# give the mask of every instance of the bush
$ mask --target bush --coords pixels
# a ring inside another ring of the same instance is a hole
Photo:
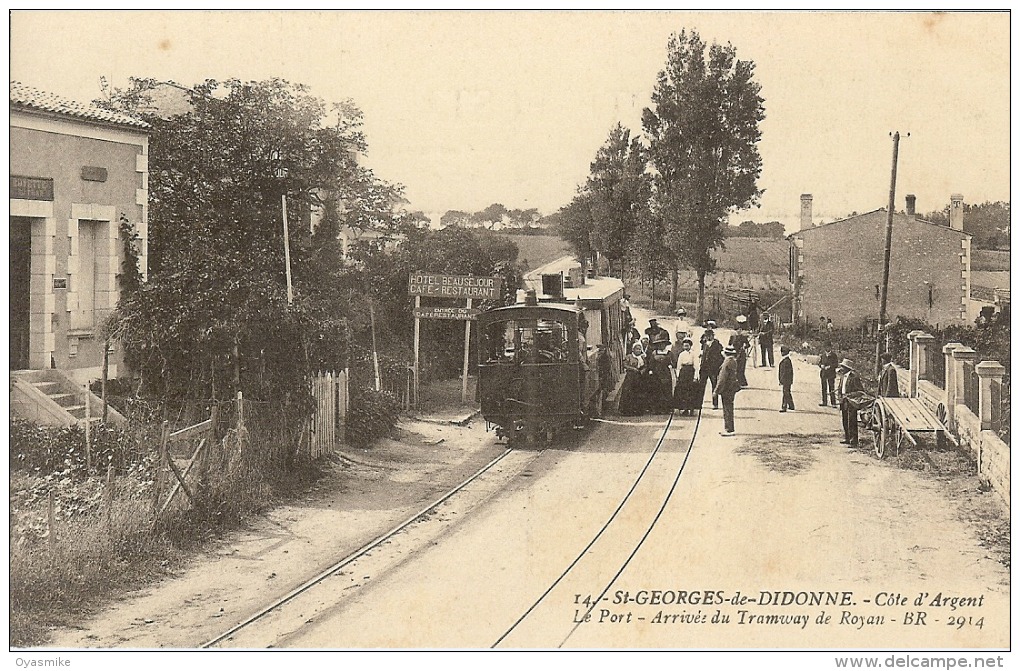
[[[395,426],[399,415],[400,406],[396,397],[388,392],[377,392],[371,389],[362,388],[355,390],[351,397],[350,406],[347,416],[347,440],[356,447],[365,447],[380,438],[389,435]]]
[[[80,426],[60,427],[43,426],[12,416],[10,422],[9,463],[12,470],[46,474],[79,470],[83,475],[87,461],[84,429]],[[93,472],[105,471],[107,464],[113,464],[116,469],[123,470],[144,460],[145,451],[131,432],[119,427],[97,423],[92,426],[90,433],[90,455]]]

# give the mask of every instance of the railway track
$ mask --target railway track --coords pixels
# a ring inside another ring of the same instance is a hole
[[[627,491],[613,511],[586,545],[559,575],[496,641],[490,647],[507,647],[510,641],[537,616],[547,598],[571,576],[613,528],[614,523],[634,500],[637,492],[643,497],[642,504],[647,506],[650,495],[657,510],[638,540],[622,549],[613,545],[613,560],[620,563],[606,584],[586,587],[593,594],[597,594],[585,614],[590,614],[622,574],[654,527],[676,489],[693,446],[701,418],[699,413],[681,463],[675,467],[666,463],[663,457],[667,437],[676,425],[671,414],[666,420],[648,457]],[[433,511],[494,468],[515,450],[508,449],[437,499],[386,532],[343,558],[234,626],[201,645],[201,649],[216,647],[249,629],[254,629],[253,625],[314,588],[382,545],[416,522],[430,515]],[[650,480],[649,472],[654,469],[660,478],[664,467],[671,483],[665,495],[660,491],[645,492],[644,489],[655,490],[653,486],[641,487]],[[581,625],[576,623],[557,645],[562,648]],[[610,420],[606,423],[624,423]],[[257,630],[246,634],[251,637]],[[624,555],[622,561],[615,559]]]
[[[480,469],[427,506],[409,517],[389,530],[338,561],[281,597],[251,615],[240,623],[199,646],[204,649],[212,648],[251,626],[271,613],[322,582],[380,546],[405,529],[429,514],[438,507],[493,468],[514,451],[508,448]]]
[[[535,601],[490,647],[494,649],[499,647],[513,635],[540,607],[545,600],[578,566],[588,555],[617,519],[621,512],[625,509],[639,487],[647,477],[649,470],[660,454],[673,423],[675,413],[671,413],[667,420],[651,453],[629,489],[603,525],[576,557]],[[701,411],[699,410],[688,447],[667,491],[663,497],[654,516],[638,540],[629,551],[611,578],[599,591],[582,616],[576,617],[573,626],[557,646],[562,648],[600,603],[626,569],[654,528],[673,495],[676,489],[693,447],[701,420]]]

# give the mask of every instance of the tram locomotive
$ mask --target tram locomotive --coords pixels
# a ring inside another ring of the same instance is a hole
[[[480,341],[478,373],[480,409],[486,421],[496,427],[497,434],[513,443],[522,440],[533,440],[542,435],[548,440],[562,426],[575,425],[602,414],[605,394],[614,387],[622,371],[622,330],[620,301],[623,295],[623,282],[614,278],[592,278],[564,288],[561,274],[558,285],[546,276],[542,286],[547,293],[539,295],[536,288],[526,291],[523,302],[485,312],[478,317]]]

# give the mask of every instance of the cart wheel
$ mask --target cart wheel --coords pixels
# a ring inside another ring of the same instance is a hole
[[[873,407],[872,412],[872,433],[873,437],[875,454],[880,459],[884,459],[891,436],[884,408],[882,405],[876,402]]]

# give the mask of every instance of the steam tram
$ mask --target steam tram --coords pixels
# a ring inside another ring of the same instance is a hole
[[[560,274],[542,275],[542,284],[525,291],[522,302],[479,314],[479,398],[483,417],[511,442],[543,436],[550,441],[556,429],[602,415],[605,394],[613,389],[622,371],[622,282],[614,278],[583,278],[575,270],[567,280]]]

